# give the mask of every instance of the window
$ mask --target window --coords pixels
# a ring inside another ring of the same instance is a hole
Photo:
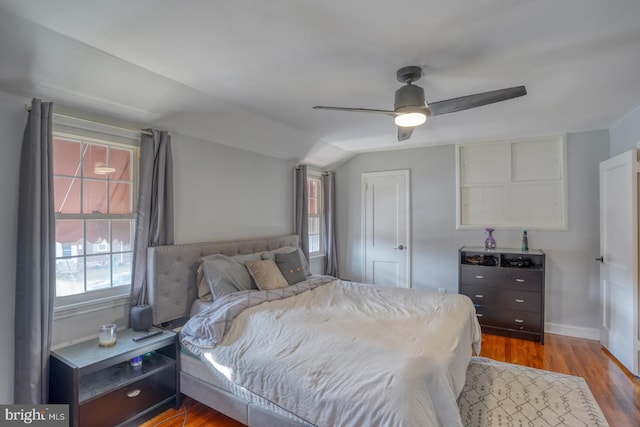
[[[56,224],[56,298],[66,297],[100,291],[108,295],[128,293],[131,285],[133,244],[134,240],[137,181],[137,147],[106,140],[89,138],[72,134],[54,132],[53,150],[54,198]]]
[[[322,246],[321,231],[322,233],[322,192],[321,179],[319,174],[313,174],[308,171],[307,182],[308,212],[308,226],[309,252],[310,256],[322,254],[324,249]]]

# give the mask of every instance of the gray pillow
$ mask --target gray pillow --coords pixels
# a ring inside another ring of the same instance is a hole
[[[271,259],[275,261],[275,253],[289,253],[294,252],[298,253],[306,276],[310,276],[311,274],[309,264],[301,249],[298,247],[288,246],[290,247],[284,247],[277,249],[265,252],[262,253],[262,259]]]
[[[275,262],[288,284],[291,285],[306,280],[306,275],[299,255],[297,251],[287,253],[275,253]]]
[[[240,290],[251,289],[251,278],[245,266],[222,254],[215,254],[203,258],[202,262],[204,274],[214,299],[219,298],[223,296]]]
[[[246,267],[246,261],[256,261],[261,260],[261,253],[252,253],[250,254],[236,255],[229,257],[233,260]],[[245,289],[258,289],[258,287],[253,276],[250,276],[251,281],[250,282],[250,287]]]

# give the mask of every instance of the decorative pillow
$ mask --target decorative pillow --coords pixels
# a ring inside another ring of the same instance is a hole
[[[210,290],[209,285],[204,274],[202,261],[198,267],[196,274],[197,278],[198,299],[208,301],[212,301],[213,297]]]
[[[251,278],[245,266],[222,254],[213,254],[202,259],[204,273],[212,295],[216,299],[239,290],[251,289]]]
[[[244,262],[250,274],[254,279],[259,290],[268,290],[284,288],[289,285],[273,260],[267,259],[268,260],[251,261],[251,260]]]
[[[296,252],[284,253],[275,253],[275,262],[288,284],[291,285],[306,280],[306,276],[303,268],[299,254]]]
[[[288,246],[273,250],[262,253],[262,259],[271,259],[275,261],[275,253],[287,253],[296,252],[298,253],[306,276],[310,276],[311,274],[309,264],[301,248],[292,246]]]

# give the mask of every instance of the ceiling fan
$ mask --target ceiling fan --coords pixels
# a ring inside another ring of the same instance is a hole
[[[428,116],[434,116],[464,110],[523,96],[527,94],[525,86],[519,86],[474,94],[426,104],[423,88],[413,84],[422,77],[422,68],[418,66],[406,66],[396,71],[397,81],[406,84],[395,92],[394,110],[385,110],[361,108],[322,106],[313,106],[316,109],[376,113],[388,115],[393,117],[398,128],[398,142],[409,139],[415,127],[423,124]]]

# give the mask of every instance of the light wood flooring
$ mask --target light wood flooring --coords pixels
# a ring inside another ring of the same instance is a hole
[[[496,360],[583,377],[585,379],[611,427],[640,427],[640,379],[634,377],[625,369],[596,341],[546,334],[544,345],[529,341],[483,334],[481,355]],[[181,426],[192,427],[206,426],[213,427],[242,427],[243,425],[187,397],[182,408],[178,411],[170,409],[141,425],[145,427],[177,427]]]

